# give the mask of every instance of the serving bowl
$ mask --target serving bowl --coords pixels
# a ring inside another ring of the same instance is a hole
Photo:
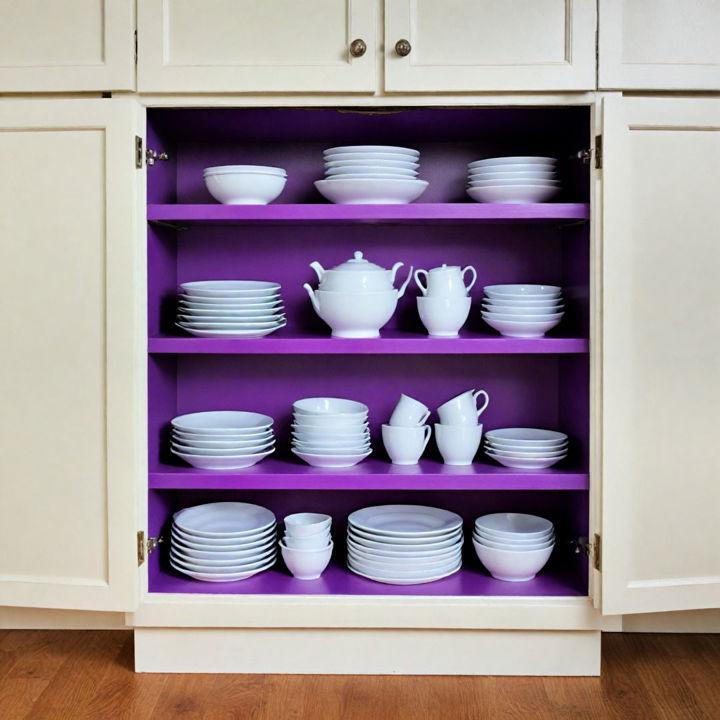
[[[546,202],[558,192],[558,187],[543,186],[531,184],[523,184],[521,185],[496,185],[492,187],[469,187],[466,192],[474,201],[486,203],[511,204],[529,204]]]
[[[403,204],[412,202],[421,196],[427,187],[429,182],[414,178],[392,179],[345,179],[328,178],[314,182],[315,186],[324,197],[334,203],[343,204]]]
[[[544,567],[553,552],[554,544],[546,548],[523,552],[493,548],[480,543],[473,537],[473,542],[478,558],[495,579],[513,582],[530,581]]]
[[[482,314],[483,318],[487,324],[500,332],[504,335],[509,337],[528,338],[538,338],[543,337],[546,332],[554,327],[558,324],[559,320],[554,320],[539,322],[501,320],[496,318],[490,317],[489,318]]]
[[[293,449],[292,452],[311,466],[320,467],[338,468],[354,466],[371,454],[371,450],[359,454],[355,453],[342,455],[340,454],[326,454],[310,453]]]
[[[227,171],[204,174],[204,179],[207,190],[214,199],[223,204],[236,205],[262,205],[270,203],[282,193],[287,181],[287,176],[279,174],[261,171],[232,171]]]

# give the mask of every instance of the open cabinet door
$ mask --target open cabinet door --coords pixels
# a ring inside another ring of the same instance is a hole
[[[720,195],[720,98],[627,98],[615,96],[603,100],[602,260],[602,610],[606,615],[720,607],[720,440]]]
[[[137,537],[138,525],[138,483],[143,479],[143,406],[145,370],[143,360],[143,259],[138,213],[143,171],[135,168],[134,145],[142,120],[137,102],[127,99],[18,100],[0,98],[0,264],[3,269],[0,298],[3,313],[0,361],[0,605],[127,611],[136,607],[138,596]]]

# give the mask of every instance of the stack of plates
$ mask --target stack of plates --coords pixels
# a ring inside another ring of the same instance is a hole
[[[556,159],[547,157],[523,156],[490,158],[468,163],[468,195],[478,202],[495,203],[513,203],[517,204],[545,202],[558,192],[560,183],[556,175]]]
[[[546,564],[555,546],[554,526],[549,520],[531,515],[516,513],[497,513],[477,518],[473,534],[473,543],[479,559],[495,579],[515,582],[530,581]]]
[[[485,452],[491,457],[506,467],[525,469],[544,469],[552,466],[567,456],[568,438],[566,434],[555,431],[531,428],[506,428],[488,431],[485,436]]]
[[[194,467],[212,470],[226,470],[250,467],[275,451],[275,440],[272,427],[273,419],[269,416],[253,412],[235,411],[211,411],[182,415],[172,419],[172,452]]]
[[[229,582],[247,578],[272,567],[276,559],[276,522],[274,514],[266,508],[248,503],[232,502],[218,502],[188,508],[175,513],[171,530],[170,563],[174,569],[195,579],[210,582]]]
[[[182,291],[179,295],[177,325],[191,334],[200,337],[258,338],[278,330],[286,324],[279,284],[274,282],[238,280],[234,281],[200,281],[180,284]]]
[[[370,436],[368,418],[368,407],[361,403],[345,399],[321,397],[301,399],[293,404],[292,445],[293,453],[311,465],[319,467],[352,467],[371,454]]]
[[[325,179],[314,182],[318,191],[331,202],[343,204],[399,204],[412,202],[422,194],[428,185],[426,181],[418,180],[419,152],[413,149],[393,146],[365,146],[348,146],[331,148],[324,151]]]
[[[365,508],[354,512],[348,517],[348,567],[354,573],[373,580],[389,584],[405,585],[427,583],[446,577],[458,571],[461,567],[463,539],[462,518],[457,514],[441,509],[417,505],[386,505]]]
[[[491,326],[503,335],[511,337],[534,338],[542,337],[546,332],[556,326],[564,315],[563,308],[562,288],[548,285],[507,284],[486,286],[482,309],[482,317]]]

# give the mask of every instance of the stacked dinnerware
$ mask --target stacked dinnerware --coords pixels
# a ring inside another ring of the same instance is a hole
[[[378,582],[400,585],[408,585],[432,582],[453,574],[461,568],[463,539],[462,518],[453,512],[437,508],[418,505],[386,505],[365,508],[354,512],[348,517],[347,543],[348,547],[348,567],[354,573]]]
[[[204,168],[203,175],[207,189],[214,199],[223,204],[240,205],[248,205],[267,204],[278,197],[284,188],[287,180],[287,174],[284,169],[275,167],[250,165],[231,165]]]
[[[483,425],[478,422],[480,416],[485,410],[489,403],[489,395],[483,390],[468,390],[444,403],[437,410],[440,422],[435,424],[435,436],[437,445],[445,464],[456,466],[466,466],[471,464],[479,448],[482,436]],[[479,409],[477,406],[477,400],[482,395],[485,401]]]
[[[298,400],[293,404],[292,445],[292,452],[312,466],[338,468],[355,466],[372,452],[371,448],[367,406],[361,403],[341,398],[318,397]]]
[[[237,411],[210,411],[182,415],[172,419],[172,452],[194,467],[209,470],[223,470],[238,469],[250,467],[274,452],[275,440],[272,427],[273,419],[269,416],[253,412]]]
[[[430,414],[430,409],[419,401],[402,393],[387,425],[383,423],[382,430],[383,443],[392,463],[398,465],[416,465],[427,445],[431,434],[431,427],[425,424]]]
[[[485,453],[506,467],[533,470],[542,469],[550,467],[566,457],[568,444],[568,436],[563,433],[549,430],[530,428],[506,428],[489,431],[486,435]]]
[[[540,517],[518,513],[496,513],[476,518],[473,536],[473,544],[479,559],[495,579],[513,582],[530,581],[545,566],[555,546],[554,526],[550,521]]]
[[[309,580],[319,578],[329,563],[332,553],[333,545],[330,532],[332,519],[329,515],[314,513],[297,513],[284,517],[285,533],[280,543],[281,552],[286,565],[296,579]]]
[[[279,284],[274,282],[241,280],[203,281],[182,283],[180,287],[182,291],[179,295],[177,325],[192,335],[200,337],[257,338],[267,335],[281,328],[286,324]]]
[[[471,305],[470,291],[477,279],[476,269],[471,266],[462,267],[443,265],[427,271],[422,269],[415,270],[415,281],[422,294],[417,300],[419,316],[430,336],[443,337],[457,337],[469,314]],[[473,276],[468,285],[465,282],[465,276],[468,272]],[[420,277],[425,279],[424,285]]]
[[[198,580],[209,582],[230,582],[247,578],[272,567],[276,560],[276,522],[274,514],[266,508],[248,503],[234,502],[218,502],[187,508],[174,514],[172,524],[170,550],[170,564],[176,570]]]
[[[346,204],[402,204],[411,202],[418,198],[428,186],[427,182],[417,178],[419,163],[419,151],[409,148],[379,145],[332,147],[323,152],[325,167],[325,179],[314,182],[321,194],[333,203]]]
[[[468,163],[468,195],[477,202],[494,203],[509,203],[520,204],[545,202],[558,192],[560,184],[556,174],[556,159],[547,157],[524,156],[489,158]]]
[[[562,288],[557,286],[522,284],[487,285],[484,289],[485,296],[482,307],[482,316],[486,323],[505,336],[523,338],[542,338],[546,332],[558,325],[564,314],[563,307]]]

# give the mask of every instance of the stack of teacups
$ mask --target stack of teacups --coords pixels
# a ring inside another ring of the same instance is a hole
[[[429,408],[422,403],[407,395],[402,394],[390,418],[389,423],[382,426],[382,436],[384,445],[393,464],[400,465],[413,465],[417,464],[428,443],[431,432],[431,427],[425,424],[430,414]]]
[[[478,202],[493,203],[513,203],[520,204],[545,202],[558,192],[560,184],[555,172],[557,160],[549,157],[525,156],[510,156],[484,159],[468,163],[468,195]]]
[[[415,281],[422,293],[417,302],[419,315],[430,336],[441,337],[457,337],[459,331],[466,321],[470,311],[471,303],[469,292],[477,278],[476,269],[471,266],[464,267],[443,265],[427,271],[422,269],[415,270]],[[465,284],[465,276],[468,272],[473,276],[468,285]],[[425,277],[425,283],[421,282],[421,277]]]
[[[505,336],[524,338],[539,338],[559,323],[564,314],[563,307],[562,288],[557,286],[522,284],[487,285],[484,289],[485,296],[483,300],[482,317],[489,325]]]
[[[305,580],[318,579],[329,563],[333,547],[330,531],[332,519],[329,515],[314,513],[297,513],[285,517],[285,534],[279,544],[286,566],[297,579]]]
[[[562,432],[532,428],[507,428],[488,431],[486,435],[485,453],[506,467],[534,470],[548,468],[555,464],[567,456],[568,436]]]
[[[212,470],[226,470],[250,467],[275,451],[275,440],[272,427],[274,418],[259,413],[242,411],[210,411],[187,414],[176,417],[171,421],[172,429],[172,452],[196,468]]]
[[[361,403],[341,398],[318,397],[299,400],[293,404],[292,445],[292,452],[309,464],[318,467],[330,467],[335,468],[355,466],[372,452],[371,448],[367,406]]]
[[[446,465],[465,466],[471,464],[477,452],[481,442],[483,426],[477,421],[489,404],[489,395],[483,390],[469,390],[442,404],[437,411],[441,422],[435,424],[435,436],[437,445]],[[477,398],[482,395],[484,399],[483,407],[477,408]]]
[[[287,174],[285,170],[277,167],[248,165],[229,165],[204,168],[203,175],[207,189],[214,199],[223,204],[266,204],[277,198],[283,190],[287,180]]]
[[[544,567],[553,551],[555,543],[554,526],[550,521],[540,517],[518,513],[496,513],[476,518],[473,536],[473,544],[480,560],[495,579],[516,582],[532,580],[539,571]]]

